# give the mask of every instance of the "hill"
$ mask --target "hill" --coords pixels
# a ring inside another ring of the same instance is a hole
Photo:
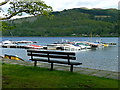
[[[118,19],[118,10],[116,9],[101,9],[95,8],[91,9],[83,8],[75,8],[71,9],[60,11],[53,12],[50,14],[55,16],[47,17],[49,16],[44,16],[30,17],[18,19],[10,21],[9,20],[10,25],[15,25],[16,27],[15,29],[11,30],[7,30],[3,32],[3,36],[11,36],[11,34],[14,36],[39,36],[43,37],[56,36],[90,36],[90,34],[91,32],[93,36],[118,36],[118,23],[117,25]]]

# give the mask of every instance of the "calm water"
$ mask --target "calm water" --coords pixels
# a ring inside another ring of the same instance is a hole
[[[76,51],[76,56],[78,61],[83,63],[80,67],[90,68],[104,70],[114,71],[118,71],[118,38],[108,38],[106,37],[102,38],[97,37],[99,38],[93,37],[92,39],[88,37],[84,38],[85,37],[4,37],[2,38],[3,42],[5,40],[10,40],[17,41],[24,40],[37,41],[38,43],[36,44],[41,45],[43,45],[41,46],[45,45],[60,41],[62,41],[62,39],[66,40],[75,41],[90,41],[90,40],[94,41],[99,40],[101,39],[103,43],[104,42],[116,42],[117,44],[117,46],[112,46],[101,48],[89,50]],[[22,49],[3,49],[2,52],[2,54],[6,54],[4,53],[10,54],[14,54],[19,56],[26,60],[28,60],[27,53],[26,55],[26,50]]]

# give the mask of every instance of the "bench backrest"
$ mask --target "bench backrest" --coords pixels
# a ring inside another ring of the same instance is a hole
[[[32,60],[34,56],[39,57],[44,57],[48,58],[48,63],[50,60],[50,58],[63,59],[68,60],[68,64],[70,61],[71,60],[76,60],[75,53],[73,52],[67,52],[53,51],[46,51],[32,50],[27,50],[28,54],[29,57],[30,55]]]

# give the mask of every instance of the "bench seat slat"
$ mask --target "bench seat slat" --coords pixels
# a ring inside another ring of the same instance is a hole
[[[64,64],[68,64],[68,61],[59,61],[55,60],[57,61],[53,60],[50,60],[50,63],[57,63]],[[83,63],[77,62],[70,62],[69,65],[81,65]]]
[[[68,61],[64,61],[56,60],[50,60],[49,63],[57,63],[64,64],[68,64]],[[29,60],[35,61],[39,61],[48,62],[48,60],[46,59],[39,59],[35,58],[37,59],[31,59]],[[83,63],[77,62],[70,62],[69,65],[81,65]]]
[[[31,59],[29,60],[35,61],[39,61],[48,62],[48,59],[39,59],[35,58],[37,59]]]
[[[32,50],[27,50],[28,54],[28,56],[31,56],[31,59],[30,60],[34,61],[34,66],[37,66],[37,61],[39,61],[51,63],[51,70],[53,70],[53,63],[66,64],[71,66],[70,69],[71,72],[73,72],[73,65],[81,65],[82,63],[75,61],[74,62],[71,60],[76,60],[75,53],[73,52],[62,52],[56,51],[58,52],[54,51],[46,51]],[[42,58],[39,58],[40,57]],[[62,60],[63,59],[65,60]]]

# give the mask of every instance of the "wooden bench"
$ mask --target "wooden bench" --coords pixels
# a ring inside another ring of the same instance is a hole
[[[73,72],[73,65],[81,65],[82,63],[74,61],[73,63],[73,60],[76,60],[75,53],[73,52],[62,52],[58,51],[60,52],[56,51],[46,51],[32,50],[27,50],[28,56],[30,56],[30,60],[34,61],[34,66],[37,66],[37,61],[39,61],[51,63],[51,70],[53,70],[53,64],[56,63],[62,64],[66,64],[71,66],[70,69],[71,72]],[[62,60],[63,59],[65,60]]]

